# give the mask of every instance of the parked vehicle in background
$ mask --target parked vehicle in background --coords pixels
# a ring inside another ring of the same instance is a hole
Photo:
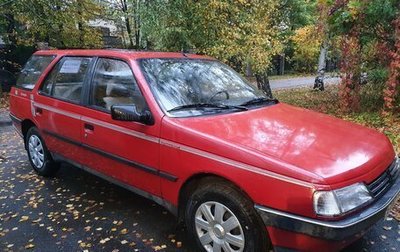
[[[288,105],[266,96],[225,65],[209,57],[190,54],[101,50],[55,50],[36,52],[24,68],[15,88],[11,90],[10,115],[16,129],[23,138],[32,167],[39,175],[50,176],[57,172],[60,162],[67,162],[153,200],[168,209],[184,222],[197,247],[192,249],[207,251],[267,251],[273,247],[277,251],[301,250],[310,251],[337,251],[361,237],[367,229],[384,216],[391,203],[398,197],[400,188],[399,163],[390,141],[380,132],[325,115]]]
[[[10,72],[9,71],[0,69],[0,83],[2,92],[10,92],[12,86],[14,86],[16,82],[16,79],[14,75]]]

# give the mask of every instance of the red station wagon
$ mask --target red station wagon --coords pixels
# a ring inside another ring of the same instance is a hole
[[[281,103],[255,88],[229,67],[210,57],[180,53],[136,52],[119,50],[48,50],[35,53],[23,69],[16,87],[12,89],[10,115],[17,131],[23,137],[31,165],[38,174],[45,176],[55,175],[61,161],[67,162],[151,199],[165,207],[184,222],[199,251],[266,251],[272,248],[276,251],[334,251],[339,250],[362,236],[368,228],[384,216],[391,203],[395,201],[400,189],[399,170],[400,163],[389,140],[379,132],[325,115]]]

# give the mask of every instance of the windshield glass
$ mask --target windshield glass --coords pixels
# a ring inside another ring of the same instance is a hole
[[[145,77],[158,101],[163,110],[175,116],[187,116],[226,112],[226,110],[237,111],[242,111],[241,105],[249,105],[249,101],[256,100],[256,103],[251,103],[252,106],[261,104],[271,100],[254,86],[245,80],[236,72],[225,64],[214,60],[194,59],[180,59],[182,58],[168,59],[144,59],[140,61]]]

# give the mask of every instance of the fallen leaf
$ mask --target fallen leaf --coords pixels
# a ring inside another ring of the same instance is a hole
[[[31,249],[35,247],[35,245],[31,243],[30,243],[26,245],[25,244],[25,249]]]

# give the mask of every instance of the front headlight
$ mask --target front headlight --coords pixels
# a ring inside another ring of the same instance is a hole
[[[331,191],[316,191],[313,197],[314,205],[314,209],[316,214],[326,216],[335,216],[343,214],[352,210],[364,204],[372,199],[371,195],[366,187],[363,183],[358,183],[349,186]]]

